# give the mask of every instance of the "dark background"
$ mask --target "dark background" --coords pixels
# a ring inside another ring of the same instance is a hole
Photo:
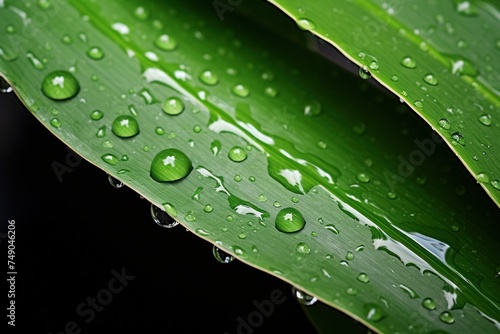
[[[164,229],[156,225],[149,216],[150,204],[129,188],[116,189],[109,185],[106,173],[84,160],[69,172],[63,174],[60,183],[52,166],[53,161],[66,166],[67,148],[40,123],[19,101],[14,93],[0,93],[0,233],[6,233],[8,220],[15,220],[16,232],[16,333],[61,333],[68,321],[75,321],[83,333],[141,333],[149,331],[164,333],[237,333],[238,317],[247,318],[250,313],[256,310],[253,301],[269,300],[271,292],[276,289],[283,292],[285,303],[275,306],[273,313],[263,321],[262,325],[245,333],[316,333],[293,296],[287,283],[234,260],[231,264],[219,264],[212,255],[212,245],[188,232],[180,225],[173,229]],[[110,303],[87,324],[88,317],[77,314],[77,306],[107,288],[115,270],[121,272],[124,267],[127,275],[135,276],[121,292],[113,295]],[[5,274],[7,253],[5,234],[2,234],[1,245]],[[3,311],[7,306],[7,287],[5,285]],[[4,329],[8,319],[3,315]]]

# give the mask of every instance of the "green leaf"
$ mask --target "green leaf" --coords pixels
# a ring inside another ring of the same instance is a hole
[[[438,1],[392,1],[374,0],[340,1],[333,3],[326,1],[270,0],[295,20],[300,28],[307,30],[335,46],[366,73],[372,76],[409,105],[435,130],[439,133],[493,200],[500,206],[500,152],[499,148],[500,134],[500,14],[497,1],[478,0],[474,1],[448,0]]]
[[[8,33],[0,35],[0,70],[36,118],[60,139],[93,164],[117,178],[168,213],[195,234],[250,265],[282,279],[370,327],[385,332],[406,331],[416,325],[425,330],[495,332],[500,317],[498,272],[500,263],[495,240],[499,211],[444,145],[438,135],[430,131],[407,107],[312,53],[285,42],[229,10],[223,13],[223,22],[213,4],[200,1],[197,6],[180,1],[165,2],[115,1],[98,2],[2,2],[0,17]],[[53,76],[48,85],[57,90],[52,96],[44,86],[46,76]],[[289,24],[282,14],[275,17],[276,25]]]

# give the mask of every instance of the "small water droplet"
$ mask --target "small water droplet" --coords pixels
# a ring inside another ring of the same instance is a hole
[[[299,303],[305,306],[310,306],[317,302],[317,298],[314,297],[309,295],[302,291],[294,287],[292,287],[292,293],[296,299]]]
[[[266,95],[273,98],[277,97],[278,93],[277,89],[275,87],[269,86],[267,87],[266,87],[264,92],[265,92]]]
[[[274,200],[273,205],[275,208],[280,208],[282,206],[280,202],[279,201],[275,201]]]
[[[178,222],[171,217],[167,212],[151,203],[151,208],[150,210],[152,219],[153,219],[155,223],[164,228],[172,228],[178,225]]]
[[[174,50],[177,46],[177,41],[166,34],[161,34],[155,41],[155,46],[164,51],[170,51]]]
[[[257,199],[259,202],[266,202],[267,200],[267,196],[263,195],[265,194],[260,194]]]
[[[500,190],[500,181],[498,180],[492,180],[490,183],[495,189]]]
[[[237,84],[232,88],[232,92],[237,96],[241,97],[245,97],[249,96],[250,92],[250,91],[248,88],[241,84]]]
[[[407,286],[403,284],[400,284],[399,286],[411,299],[415,299],[419,297],[417,293],[414,290]]]
[[[292,196],[291,201],[294,203],[298,203],[299,202],[299,198],[296,196]]]
[[[228,156],[232,161],[236,162],[240,162],[244,161],[247,157],[247,154],[243,148],[239,146],[235,146],[231,148],[228,154]]]
[[[212,86],[216,85],[219,81],[219,77],[214,73],[211,71],[203,71],[200,75],[200,81],[207,85]]]
[[[369,276],[365,273],[361,273],[357,276],[357,280],[363,283],[368,283],[370,281]]]
[[[397,196],[395,192],[389,191],[387,194],[387,198],[391,199],[395,199]]]
[[[462,146],[465,146],[465,140],[462,134],[458,132],[454,132],[451,136],[452,142],[452,144],[456,145],[459,144]]]
[[[321,114],[321,104],[317,101],[313,101],[309,103],[304,107],[304,115],[307,116],[317,116]]]
[[[304,228],[305,224],[304,218],[300,212],[296,209],[292,208],[284,208],[277,214],[275,222],[275,226],[279,231],[289,233],[297,232]]]
[[[241,258],[245,258],[247,257],[247,253],[242,248],[238,246],[232,246],[232,248],[235,254],[241,257]]]
[[[364,245],[360,245],[356,247],[355,250],[357,252],[362,252],[364,249]]]
[[[209,213],[213,212],[214,209],[213,208],[210,204],[206,204],[208,205],[205,205],[204,210],[204,212]]]
[[[300,18],[296,20],[298,27],[303,30],[308,31],[316,29],[316,25],[315,24],[312,20],[305,18]]]
[[[249,178],[249,181],[254,182],[256,181],[256,178],[253,176],[249,176],[248,180]]]
[[[309,246],[305,243],[303,242],[299,242],[296,247],[296,251],[301,254],[310,254],[311,250]]]
[[[443,129],[447,130],[450,129],[451,126],[449,120],[445,118],[443,118],[438,121],[438,126],[442,128]]]
[[[101,158],[104,162],[108,163],[108,164],[113,166],[119,163],[120,159],[113,154],[104,154]]]
[[[183,101],[176,97],[170,97],[165,100],[162,105],[162,109],[166,114],[171,115],[173,116],[178,115],[183,112],[185,107]]]
[[[356,177],[359,182],[366,183],[370,182],[370,178],[367,174],[363,173],[359,173]]]
[[[481,182],[482,183],[489,183],[490,181],[489,177],[486,173],[482,172],[480,174],[479,172],[476,176],[477,181]]]
[[[335,234],[339,234],[339,232],[337,228],[332,224],[326,224],[324,228],[330,231]]]
[[[422,305],[425,309],[430,310],[434,310],[436,308],[436,304],[434,300],[431,298],[426,298],[422,301]]]
[[[52,118],[50,121],[50,123],[53,127],[58,128],[60,128],[62,125],[61,121],[57,118]]]
[[[361,67],[359,70],[359,76],[363,79],[369,79],[371,76],[371,74],[366,67]]]
[[[139,6],[134,11],[134,16],[139,19],[141,20],[145,20],[149,18],[149,11],[144,8],[145,7]]]
[[[37,3],[40,8],[44,10],[46,10],[50,8],[52,4],[51,4],[50,0],[38,0]]]
[[[367,320],[373,322],[377,322],[381,320],[385,317],[385,313],[383,309],[379,306],[373,303],[369,303],[364,305],[365,310],[366,312],[366,316]]]
[[[184,218],[188,222],[192,222],[196,220],[196,218],[193,211],[188,211]]]
[[[129,138],[135,136],[140,132],[138,123],[134,117],[127,115],[121,115],[114,120],[112,124],[112,132],[117,136],[121,138]]]
[[[326,149],[328,147],[326,143],[322,141],[318,141],[317,144],[318,147],[322,149]]]
[[[110,175],[108,175],[108,182],[115,188],[122,188],[124,186],[123,182],[122,182],[119,180]]]
[[[30,61],[34,68],[40,70],[44,69],[45,67],[42,61],[39,60],[32,52],[28,52],[26,55],[26,56]]]
[[[371,61],[369,65],[369,68],[372,70],[378,70],[379,66],[377,61]]]
[[[42,83],[42,91],[45,96],[54,100],[64,100],[69,99],[75,96],[80,91],[80,86],[78,80],[70,73],[66,71],[58,70],[50,73],[45,77]]]
[[[435,86],[438,84],[438,81],[436,77],[432,74],[428,74],[424,77],[423,81],[430,85]]]
[[[357,295],[358,291],[354,288],[350,287],[346,289],[346,293],[349,295],[353,296]]]
[[[196,133],[200,133],[202,130],[201,126],[197,125],[196,124],[193,128],[193,131]]]
[[[420,100],[415,100],[413,103],[415,107],[419,108],[420,110],[423,106],[423,102]]]
[[[91,47],[87,52],[88,57],[94,60],[99,60],[103,58],[104,58],[105,55],[103,51],[100,47],[94,46],[96,47]]]
[[[95,110],[91,112],[90,117],[91,119],[96,121],[102,119],[104,115],[105,114],[101,111],[99,110]]]
[[[234,181],[239,182],[243,181],[242,180],[242,177],[241,176],[237,174],[237,175],[234,176]]]
[[[151,164],[150,171],[150,176],[155,180],[159,182],[170,182],[179,180],[187,176],[193,169],[191,161],[181,150],[170,148],[157,153]]]
[[[349,261],[353,260],[354,258],[354,254],[350,251],[349,250],[346,254],[345,259]]]
[[[246,239],[246,234],[244,233],[239,233],[238,236],[239,239]]]
[[[393,75],[391,78],[392,81],[396,82],[400,79],[395,75]]]
[[[226,264],[232,262],[234,259],[235,258],[231,255],[223,251],[214,245],[213,248],[213,254],[216,260],[221,263]]]
[[[479,120],[480,123],[486,126],[490,126],[491,124],[491,116],[487,114],[484,114],[480,116],[478,120]]]
[[[445,311],[440,314],[439,319],[444,323],[449,324],[453,324],[455,321],[454,317],[451,312],[447,311]]]
[[[417,65],[415,60],[410,57],[404,57],[401,62],[401,66],[402,65],[407,68],[412,69],[414,69],[416,66]]]

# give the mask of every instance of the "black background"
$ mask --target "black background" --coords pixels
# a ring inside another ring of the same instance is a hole
[[[106,173],[84,160],[62,176],[60,183],[52,167],[53,161],[67,166],[67,147],[54,136],[11,94],[0,94],[0,183],[1,233],[6,233],[8,220],[15,220],[16,232],[16,333],[61,333],[68,321],[75,321],[83,333],[139,333],[150,331],[165,333],[237,333],[238,316],[245,318],[257,309],[252,301],[268,300],[272,291],[277,289],[283,292],[285,303],[275,306],[273,313],[256,328],[252,328],[253,333],[297,332],[316,333],[291,293],[289,285],[269,275],[236,261],[229,264],[217,263],[212,254],[212,245],[188,232],[180,225],[173,229],[163,229],[153,222],[149,214],[150,204],[129,188],[116,189],[109,185]],[[113,295],[110,303],[87,324],[88,316],[80,316],[76,310],[78,305],[107,287],[114,269],[120,273],[123,267],[127,275],[135,276],[121,292]],[[6,274],[7,254],[5,234],[1,236],[2,255]],[[6,315],[7,286],[5,287],[3,309]],[[8,319],[3,315],[4,329]]]

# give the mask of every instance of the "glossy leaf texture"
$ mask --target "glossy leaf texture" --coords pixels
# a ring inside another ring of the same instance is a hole
[[[454,331],[497,332],[500,317],[499,258],[495,236],[498,229],[499,211],[438,136],[403,104],[314,54],[289,43],[239,16],[235,9],[223,11],[212,3],[201,1],[195,6],[182,1],[154,2],[113,0],[104,2],[90,1],[53,1],[1,2],[0,17],[6,33],[0,36],[0,71],[37,119],[72,149],[164,210],[192,232],[249,265],[276,276],[380,332],[410,331],[416,326],[427,331]],[[280,13],[275,22],[285,26],[291,22]],[[34,155],[33,172],[36,177],[36,152],[25,152]]]
[[[304,2],[299,0],[270,0],[293,18],[301,29],[310,31],[339,49],[351,60],[360,66],[360,75],[372,76],[409,105],[435,130],[439,133],[493,200],[500,206],[500,88],[500,14],[498,1],[473,1],[451,0],[401,1],[364,0],[331,2],[318,0]]]

